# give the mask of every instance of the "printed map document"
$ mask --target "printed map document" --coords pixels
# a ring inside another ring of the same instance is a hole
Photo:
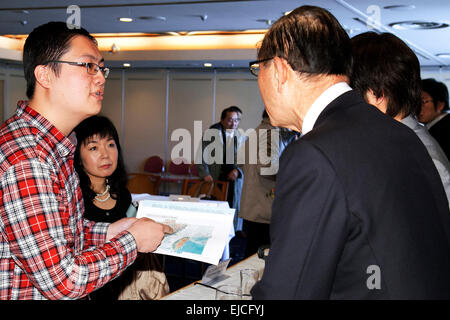
[[[155,253],[168,255],[191,259],[217,265],[224,251],[225,246],[228,244],[230,231],[233,226],[233,221],[235,209],[232,209],[205,201],[201,202],[167,201],[147,200],[140,200],[136,218],[146,217],[170,226],[174,230],[173,234],[166,235],[161,244],[155,252]]]

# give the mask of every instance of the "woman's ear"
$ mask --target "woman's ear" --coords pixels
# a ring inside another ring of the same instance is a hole
[[[387,100],[384,95],[382,95],[379,97],[376,96],[372,89],[369,88],[366,92],[364,96],[367,103],[372,105],[376,107],[381,111],[384,113],[386,113],[387,109]]]
[[[36,82],[42,87],[48,89],[50,86],[50,76],[49,72],[50,72],[48,65],[39,65],[34,68],[34,73],[36,80]]]

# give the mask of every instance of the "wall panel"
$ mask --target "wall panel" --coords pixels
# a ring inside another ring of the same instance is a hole
[[[8,91],[9,102],[5,109],[5,117],[8,118],[12,116],[16,112],[17,104],[18,100],[27,100],[26,93],[26,82],[24,76],[12,73],[14,74],[9,74],[8,81],[9,81],[8,86]]]
[[[185,129],[190,133],[185,137],[190,139],[190,147],[186,154],[181,154],[190,162],[194,161],[195,153],[199,145],[194,140],[194,121],[201,121],[202,125],[201,132],[207,129],[211,124],[213,105],[213,74],[210,72],[171,72],[170,81],[168,112],[168,160],[171,158],[172,148],[180,143],[178,140],[173,142],[171,140],[172,133],[177,129]],[[198,139],[201,139],[201,135],[199,135]],[[186,146],[189,144],[185,140]]]
[[[101,113],[103,115],[109,118],[115,125],[119,135],[119,139],[123,140],[122,123],[122,71],[116,71],[110,73],[105,85],[105,90]]]
[[[2,79],[0,79],[0,121],[4,122],[2,121],[6,120],[4,118],[4,82],[6,82]]]
[[[261,121],[261,116],[264,108],[261,96],[260,95],[256,77],[252,76],[249,72],[231,72],[229,73],[218,73],[217,77],[215,117],[216,121],[220,121],[220,117],[222,110],[232,105],[238,106],[243,112],[242,118],[239,127],[244,129],[255,128]]]
[[[124,156],[127,168],[130,172],[143,170],[144,163],[147,158],[154,155],[164,156],[165,140],[165,101],[166,93],[165,76],[163,71],[132,71],[127,73],[125,85],[124,136],[123,142]]]

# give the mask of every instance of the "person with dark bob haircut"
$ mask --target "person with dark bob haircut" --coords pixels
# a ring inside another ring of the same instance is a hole
[[[127,175],[124,164],[118,134],[114,125],[107,117],[95,115],[84,120],[74,129],[77,139],[77,146],[74,158],[74,166],[80,178],[80,185],[82,190],[85,209],[84,218],[95,222],[104,222],[113,223],[127,217],[133,217],[136,213],[136,209],[132,203],[131,195],[127,187]],[[156,257],[151,253],[140,253],[134,264],[127,269],[122,275],[93,292],[89,296],[91,300],[108,300],[149,298],[155,299],[169,292],[168,283]]]
[[[349,86],[352,61],[352,46],[350,38],[334,16],[325,9],[313,6],[301,6],[275,22],[265,35],[258,53],[259,60],[249,63],[251,74],[258,76],[258,86],[272,125],[288,128],[302,133],[302,137],[288,145],[281,155],[276,179],[270,224],[270,248],[262,278],[251,290],[253,299],[417,299],[450,299],[450,215],[448,202],[437,171],[425,147],[412,130],[368,104],[358,92]]]
[[[380,110],[394,118],[402,119],[410,115],[417,116],[420,111],[421,92],[420,73],[420,67],[418,59],[414,53],[401,39],[390,33],[386,33],[378,34],[374,32],[366,32],[352,38],[353,64],[350,80],[350,84],[354,89],[359,91],[364,97],[368,94],[372,94],[376,98],[386,97],[386,110]]]
[[[447,87],[444,83],[436,81],[435,79],[424,79],[422,82],[422,104],[421,111],[419,115],[419,121],[425,124],[430,133],[438,142],[444,151],[448,159],[450,159],[450,117],[448,112],[449,108],[449,95]]]
[[[84,299],[91,292],[117,277],[135,261],[138,252],[152,252],[159,246],[166,232],[171,232],[170,228],[148,219],[125,218],[112,223],[97,223],[84,218],[84,207],[79,179],[73,165],[76,138],[72,130],[83,120],[100,112],[102,105],[105,84],[109,71],[104,65],[104,61],[94,38],[83,28],[69,28],[65,22],[50,22],[37,27],[26,38],[23,53],[23,63],[29,101],[19,101],[15,114],[4,122],[0,130],[0,156],[2,163],[0,170],[0,300]]]
[[[353,66],[351,77],[351,86],[359,91],[366,101],[393,118],[407,126],[415,132],[426,148],[436,167],[447,195],[447,200],[450,201],[450,164],[444,152],[438,143],[430,134],[427,129],[418,122],[417,116],[420,112],[421,100],[421,85],[419,61],[414,53],[401,39],[390,33],[378,34],[374,32],[366,32],[352,38]]]
[[[102,220],[105,222],[112,222],[116,221],[120,218],[126,217],[126,213],[131,203],[131,196],[126,187],[127,183],[127,174],[125,168],[117,131],[113,123],[106,117],[97,115],[86,119],[82,122],[74,129],[77,139],[77,146],[74,157],[74,166],[80,178],[80,186],[83,193],[83,197],[85,205],[85,218],[93,221]],[[85,155],[96,152],[103,158],[106,165],[105,172],[101,172],[96,175],[91,174],[83,165],[83,159],[81,149]],[[104,198],[109,197],[111,203],[117,203],[113,200],[119,200],[119,195],[121,196],[119,201],[124,203],[118,210],[106,210],[102,212],[102,216],[95,216],[93,212],[98,207],[94,204],[105,204]],[[108,148],[114,151],[112,158],[101,154],[99,144],[103,141],[106,143]],[[96,200],[98,193],[102,193],[107,189],[108,189],[103,198]]]

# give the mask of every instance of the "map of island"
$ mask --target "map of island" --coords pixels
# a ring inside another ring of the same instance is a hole
[[[167,235],[164,239],[161,244],[160,249],[170,252],[179,254],[186,253],[201,255],[208,241],[212,235],[213,228],[209,226],[194,225],[184,224],[177,224],[172,221],[170,223],[166,223],[172,226],[175,226],[173,234]]]

